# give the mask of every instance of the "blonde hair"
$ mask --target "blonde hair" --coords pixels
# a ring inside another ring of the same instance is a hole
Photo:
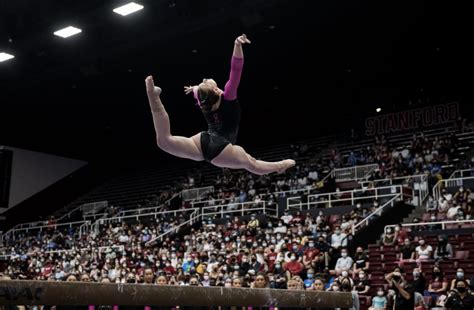
[[[217,94],[214,87],[209,83],[201,83],[198,87],[198,98],[201,105],[201,108],[205,111],[211,111],[213,106],[219,101],[220,95]]]

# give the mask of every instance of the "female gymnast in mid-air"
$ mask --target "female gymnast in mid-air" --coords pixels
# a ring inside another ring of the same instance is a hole
[[[188,86],[184,88],[186,94],[193,94],[208,124],[208,130],[197,134],[190,138],[171,135],[169,117],[160,99],[161,89],[154,85],[153,76],[148,76],[145,81],[147,93],[152,114],[158,145],[161,149],[175,156],[200,161],[205,160],[220,168],[245,169],[257,175],[263,175],[275,172],[280,173],[295,165],[295,161],[290,159],[274,162],[269,162],[257,160],[248,154],[242,147],[235,145],[239,127],[241,111],[237,96],[237,89],[240,81],[244,60],[242,45],[250,43],[245,34],[235,40],[229,80],[226,84],[224,90],[219,89],[214,79],[205,79],[197,86]]]

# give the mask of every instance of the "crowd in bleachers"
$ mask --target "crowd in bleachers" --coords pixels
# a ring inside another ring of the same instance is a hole
[[[243,217],[230,217],[223,224],[210,219],[168,235],[154,246],[146,246],[147,242],[185,222],[189,213],[183,212],[176,216],[169,215],[136,222],[110,222],[80,235],[78,226],[63,230],[52,224],[49,229],[20,234],[14,239],[7,239],[3,251],[9,259],[1,263],[2,276],[6,278],[44,280],[158,284],[317,290],[353,292],[356,309],[372,306],[373,309],[387,309],[395,303],[412,303],[414,307],[434,306],[442,303],[453,309],[464,309],[450,306],[462,299],[468,304],[472,299],[469,290],[474,282],[474,263],[467,258],[474,258],[474,243],[469,242],[473,232],[451,236],[428,237],[415,234],[424,231],[440,231],[439,224],[429,224],[435,221],[472,219],[472,194],[468,188],[461,188],[452,195],[445,190],[439,200],[430,199],[427,204],[427,213],[413,221],[426,224],[408,229],[400,225],[386,230],[380,245],[350,248],[351,227],[379,206],[377,201],[367,205],[357,204],[353,211],[340,217],[325,216],[323,212],[316,214],[287,211],[278,219],[264,214],[254,214]],[[386,138],[377,138],[374,145],[349,154],[346,160],[334,150],[329,162],[332,168],[378,162],[380,166],[374,177],[379,178],[441,170],[441,166],[450,162],[453,151],[458,145],[454,136],[429,139],[417,134],[411,144],[400,150],[390,148]],[[302,164],[285,176],[253,176],[247,173],[226,171],[214,181],[215,192],[205,197],[207,205],[265,201],[276,202],[275,192],[317,187],[324,166],[320,164]],[[171,192],[148,198],[147,206],[163,202],[171,196]],[[196,180],[190,175],[187,187],[197,184]],[[185,202],[180,208],[190,208]]]

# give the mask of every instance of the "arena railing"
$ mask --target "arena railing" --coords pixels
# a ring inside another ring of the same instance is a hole
[[[193,210],[188,220],[177,226],[172,228],[146,243],[147,245],[151,245],[161,240],[170,233],[176,232],[180,229],[189,225],[192,225],[198,222],[202,222],[211,218],[213,219],[218,218],[225,218],[232,215],[235,216],[244,216],[247,214],[255,214],[259,211],[266,215],[278,217],[278,204],[270,204],[265,201],[257,202],[234,203],[223,205],[212,206],[200,208],[188,209],[186,210]]]
[[[180,194],[182,199],[185,201],[191,201],[199,199],[204,195],[209,193],[213,193],[215,189],[214,190],[214,186],[208,186],[206,187],[194,188],[190,189],[182,190]]]
[[[388,207],[393,207],[395,202],[400,200],[401,198],[402,200],[403,193],[399,193],[392,198],[388,201],[383,204],[377,209],[375,210],[371,213],[365,218],[355,225],[352,226],[352,235],[356,235],[357,231],[364,227],[367,227],[373,218],[377,216],[378,217],[382,216],[382,215]]]
[[[444,230],[448,229],[446,225],[452,225],[456,224],[460,225],[467,224],[474,224],[474,219],[469,219],[471,220],[457,220],[443,221],[427,222],[409,223],[405,224],[401,223],[402,227],[410,228],[414,227],[425,226],[440,225],[442,230]],[[385,233],[390,228],[394,228],[399,225],[386,225],[384,229]]]
[[[59,223],[48,225],[39,226],[33,227],[21,228],[9,231],[2,236],[4,241],[11,236],[13,237],[12,240],[16,240],[15,235],[16,237],[16,233],[24,232],[28,233],[32,231],[38,231],[40,232],[44,230],[51,229],[51,228],[56,229],[60,227],[64,227],[71,228],[74,226],[79,226],[83,224],[87,223],[90,225],[91,221],[77,221],[75,222],[63,223]]]
[[[449,179],[455,179],[467,177],[474,176],[474,168],[469,168],[471,169],[458,170],[454,171],[450,176]]]
[[[197,209],[181,209],[169,211],[149,212],[150,213],[137,214],[121,216],[121,215],[113,217],[107,218],[103,218],[96,221],[91,227],[92,230],[96,231],[100,225],[104,225],[112,223],[116,223],[131,219],[137,220],[144,218],[157,218],[160,216],[164,216],[172,214],[175,218],[179,214],[184,214],[193,212]]]
[[[450,179],[440,180],[433,188],[433,195],[434,199],[439,200],[442,194],[442,190],[445,189],[450,189],[457,188],[461,186],[465,186],[466,181],[471,181],[468,183],[474,183],[474,176],[470,177],[467,177]]]
[[[370,165],[355,166],[351,167],[334,169],[331,174],[338,182],[345,181],[349,181],[353,180],[356,181],[363,180],[367,180],[374,171],[379,168],[379,164],[368,164]]]
[[[145,245],[147,246],[151,246],[155,244],[156,242],[164,240],[163,239],[163,238],[172,233],[177,233],[182,229],[188,226],[190,226],[199,221],[202,216],[202,215],[198,209],[194,210],[190,215],[190,218],[186,221],[177,226],[172,227],[170,228],[166,231],[154,238],[148,241]]]
[[[400,184],[408,186],[414,190],[414,197],[416,201],[413,201],[413,205],[422,206],[424,202],[428,197],[430,195],[430,191],[428,181],[428,176],[423,174],[419,174],[421,175],[416,175],[400,177],[367,181],[359,182],[363,188],[373,187],[377,187],[378,184],[387,185],[400,185]]]
[[[264,200],[260,202],[254,202],[236,203],[224,205],[216,206],[211,206],[202,208],[201,211],[202,217],[213,217],[220,216],[220,218],[224,218],[231,214],[235,216],[243,216],[251,214],[256,214],[256,212],[261,211],[265,214],[274,218],[278,217],[278,206],[276,203],[270,204]]]
[[[307,198],[308,202],[304,203],[301,201],[301,197],[289,197],[287,200],[287,206],[288,210],[304,210],[303,206],[306,206],[306,210],[317,208],[321,205],[332,207],[333,204],[346,203],[349,205],[356,205],[358,202],[372,200],[377,200],[381,198],[389,198],[396,194],[401,193],[410,198],[413,197],[413,189],[411,189],[411,194],[408,194],[401,185],[394,185],[390,186],[386,186],[364,189],[358,189],[354,190],[308,195]],[[358,196],[357,194],[364,195],[368,193],[373,193],[372,195]],[[350,196],[346,198],[338,198],[343,196]]]
[[[81,252],[88,251],[91,249],[83,248],[74,248],[70,249],[59,250],[49,251],[41,251],[42,254],[58,254],[60,255],[64,253],[67,254],[77,252]],[[110,249],[115,249],[121,252],[125,251],[125,246],[121,245],[111,245],[109,246],[105,246],[97,247],[98,251],[99,254]],[[11,255],[0,255],[0,259],[9,259],[15,255],[9,254]],[[35,253],[30,252],[23,255],[30,256]],[[18,254],[16,255],[16,256],[20,255]]]

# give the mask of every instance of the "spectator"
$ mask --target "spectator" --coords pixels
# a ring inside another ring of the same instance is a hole
[[[367,276],[366,272],[362,270],[362,271],[359,272],[357,281],[355,281],[355,292],[356,290],[359,295],[366,295],[369,293],[370,287],[370,281]]]
[[[448,243],[448,236],[446,235],[440,235],[438,239],[438,245],[434,253],[434,257],[437,261],[438,260],[448,259],[453,257],[453,250],[451,244]]]
[[[415,248],[416,254],[416,259],[419,260],[427,260],[431,259],[433,250],[431,246],[426,244],[425,240],[422,238],[420,238],[418,242],[419,244],[419,246]]]
[[[416,267],[413,271],[413,279],[412,286],[415,292],[417,292],[421,294],[424,294],[426,289],[426,281],[421,269],[422,268]]]
[[[408,234],[407,230],[403,228],[402,224],[398,224],[395,228],[395,233],[397,236],[397,244],[399,245],[403,245],[405,240],[408,236]]]
[[[444,275],[439,267],[435,266],[433,269],[432,278],[429,284],[428,291],[428,296],[432,296],[433,304],[436,304],[438,297],[442,295],[447,293],[448,287],[448,282]]]
[[[252,282],[251,287],[252,288],[267,288],[268,286],[268,282],[264,274],[258,274],[256,277],[254,282]]]
[[[362,271],[368,272],[370,265],[368,258],[364,251],[362,247],[358,247],[356,251],[355,258],[353,273],[358,274]]]
[[[429,196],[428,201],[426,207],[426,211],[429,212],[434,212],[438,211],[439,203],[438,201],[434,200],[434,199],[430,194],[430,198]]]
[[[390,274],[386,277],[387,282],[392,285],[395,292],[394,306],[393,310],[410,310],[414,309],[415,305],[415,296],[414,291],[407,287],[407,284],[399,274],[394,272]]]
[[[247,228],[250,230],[254,230],[258,227],[260,226],[259,220],[257,219],[256,219],[255,215],[252,215],[250,220],[248,224],[247,223]]]
[[[368,309],[371,310],[383,310],[387,309],[388,301],[386,295],[385,297],[385,292],[383,287],[379,287],[377,291],[377,296],[374,296],[372,299],[372,306]]]
[[[386,246],[394,246],[397,241],[397,235],[393,228],[392,227],[388,227],[390,228],[387,228],[385,233],[383,237],[383,245]]]
[[[346,277],[345,277],[340,280],[341,285],[341,290],[342,292],[351,293],[353,302],[352,307],[348,308],[350,310],[358,310],[360,309],[359,298],[357,293],[353,291],[352,283],[350,278]]]
[[[474,309],[474,297],[469,291],[469,287],[467,282],[463,280],[458,280],[455,286],[455,290],[451,291],[446,301],[445,306],[446,310],[470,310]]]
[[[332,234],[331,239],[331,246],[336,249],[338,249],[342,247],[347,247],[348,242],[347,237],[348,236],[344,233],[342,233],[340,226],[336,226],[335,229],[334,234]]]
[[[289,277],[294,276],[301,275],[299,274],[303,271],[304,267],[302,263],[298,261],[296,254],[291,254],[290,261],[291,262],[288,262],[283,265],[283,269],[287,272]]]
[[[310,289],[313,285],[315,281],[314,276],[314,271],[313,269],[309,269],[307,272],[307,278],[308,279],[304,280],[304,286],[306,289]]]
[[[461,280],[464,281],[470,286],[471,282],[470,281],[466,276],[465,271],[463,268],[457,268],[456,277],[456,278],[452,280],[450,288],[450,290],[452,290],[456,288],[456,283]]]
[[[412,244],[410,240],[411,239],[406,238],[404,241],[404,245],[399,248],[398,259],[403,262],[404,261],[410,261],[415,259],[415,248]]]
[[[324,291],[324,281],[322,279],[318,278],[316,279],[315,280],[311,289],[317,291]]]
[[[347,271],[346,272],[351,270],[353,265],[353,260],[350,256],[349,258],[348,252],[346,248],[341,249],[341,256],[337,261],[335,268],[335,270],[332,270],[331,273],[333,275],[338,275],[342,274],[343,271]]]
[[[286,211],[285,209],[284,214],[281,218],[281,219],[284,223],[288,225],[292,220],[293,218],[294,217],[290,214],[289,213],[287,209]]]

